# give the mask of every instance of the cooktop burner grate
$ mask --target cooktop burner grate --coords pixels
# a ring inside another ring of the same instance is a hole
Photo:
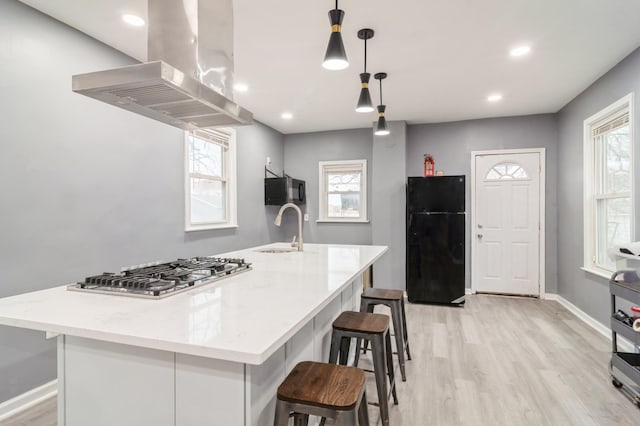
[[[83,291],[141,297],[154,298],[161,298],[178,293],[198,285],[205,284],[225,278],[230,275],[252,269],[250,264],[239,258],[195,257],[173,261],[125,268],[119,273],[108,273],[87,277],[84,281],[69,285],[68,290]]]

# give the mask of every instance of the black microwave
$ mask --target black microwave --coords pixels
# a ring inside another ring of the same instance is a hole
[[[265,178],[264,181],[265,205],[282,205],[286,203],[302,204],[306,204],[305,185],[305,181],[293,178],[286,176],[288,177],[279,177]]]

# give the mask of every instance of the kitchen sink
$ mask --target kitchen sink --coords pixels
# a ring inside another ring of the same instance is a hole
[[[266,249],[261,249],[255,250],[256,252],[267,253],[285,253],[299,251],[295,248],[264,248]]]

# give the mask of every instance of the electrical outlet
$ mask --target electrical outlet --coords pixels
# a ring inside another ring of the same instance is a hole
[[[309,221],[309,215],[310,214],[306,213],[304,215],[304,221],[307,222]]]

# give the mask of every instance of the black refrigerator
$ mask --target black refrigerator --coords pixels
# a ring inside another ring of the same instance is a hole
[[[457,176],[409,177],[407,185],[406,240],[406,285],[408,300],[415,303],[449,304],[463,306],[465,298],[465,175]]]

